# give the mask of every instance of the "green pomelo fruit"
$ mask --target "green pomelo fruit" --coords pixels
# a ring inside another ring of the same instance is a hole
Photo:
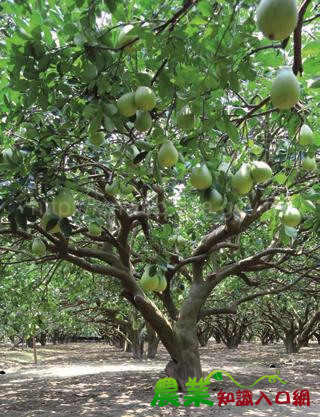
[[[157,289],[154,291],[159,292],[163,292],[167,287],[167,281],[164,275],[161,275],[159,278],[159,283]]]
[[[75,202],[71,193],[70,190],[66,189],[61,189],[55,197],[52,204],[52,209],[53,213],[60,217],[64,217],[63,218],[71,216],[74,214],[76,208],[75,206]]]
[[[271,40],[277,40],[281,41],[289,37],[294,30],[298,19],[298,13],[296,0],[262,0],[257,9],[257,23],[259,28],[265,36]]]
[[[99,146],[104,142],[105,136],[103,132],[97,132],[91,135],[90,135],[89,139],[90,143],[91,143],[96,146]]]
[[[239,170],[234,174],[231,181],[231,185],[234,190],[238,192],[238,194],[243,195],[248,194],[251,190],[253,186],[253,179],[252,179],[250,166],[247,164],[243,164]]]
[[[51,212],[50,208],[48,211],[43,214],[41,221],[41,226],[48,232],[53,233],[57,233],[61,232],[60,225],[60,219],[58,216]]]
[[[315,157],[313,157],[305,156],[302,160],[302,169],[306,171],[311,171],[316,169],[317,167],[317,165]]]
[[[132,43],[136,38],[137,40],[137,36],[135,35],[130,34],[130,32],[134,29],[134,25],[125,25],[121,30],[118,37],[117,44],[117,48],[124,48],[124,50],[128,52],[133,49],[134,43]]]
[[[136,91],[134,99],[136,105],[138,109],[145,111],[149,111],[153,110],[156,105],[156,97],[152,89],[148,87],[144,86],[139,86]]]
[[[100,225],[99,225],[95,222],[91,222],[88,227],[89,234],[93,236],[100,236],[102,231],[102,229]]]
[[[300,130],[299,139],[299,144],[302,146],[306,146],[311,145],[314,141],[314,136],[313,132],[309,126],[305,124],[302,126]]]
[[[43,241],[39,238],[35,238],[33,241],[32,246],[32,253],[37,256],[44,256],[46,252],[46,247]]]
[[[287,110],[293,107],[299,101],[300,95],[300,88],[299,83],[291,68],[289,67],[282,67],[279,71],[275,79],[272,84],[271,91],[271,100],[274,106],[281,110]]]
[[[143,132],[148,131],[152,126],[152,120],[151,116],[149,112],[139,111],[137,111],[136,115],[136,119],[134,125],[134,126],[138,131]]]
[[[119,111],[122,116],[129,117],[133,116],[136,113],[137,109],[135,102],[135,95],[132,91],[121,96],[117,101],[117,106]]]
[[[267,181],[272,177],[273,173],[271,167],[266,163],[262,161],[253,161],[251,169],[251,173],[254,183],[263,183]]]
[[[218,190],[217,190],[213,188],[209,190],[209,191],[205,197],[206,203],[208,205],[209,211],[213,212],[217,212],[221,210],[223,205],[224,199],[223,197]]]
[[[194,115],[189,107],[190,106],[185,106],[178,112],[177,117],[177,126],[181,129],[186,131],[191,130],[194,128],[194,124],[195,120]]]
[[[150,267],[146,267],[146,268],[144,272],[140,281],[140,284],[143,290],[150,291],[156,291],[159,285],[159,276],[157,275],[150,276],[149,271],[150,271]]]
[[[198,163],[198,165],[194,167],[191,174],[190,181],[193,187],[199,190],[205,190],[209,188],[212,184],[213,180],[211,172],[209,170],[206,165],[199,165]]]
[[[288,206],[284,213],[282,220],[283,224],[289,227],[295,227],[300,224],[301,220],[301,216],[300,212],[297,208],[290,206]]]
[[[179,154],[174,145],[171,141],[166,141],[168,142],[163,143],[160,148],[158,152],[158,159],[161,165],[165,167],[170,167],[174,166],[177,162],[179,158]]]

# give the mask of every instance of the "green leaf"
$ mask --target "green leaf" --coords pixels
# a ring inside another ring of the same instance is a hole
[[[82,70],[82,75],[83,79],[89,81],[93,80],[97,77],[98,73],[98,71],[96,65],[90,62],[86,62],[83,67]]]
[[[99,114],[91,120],[89,129],[89,133],[92,134],[96,132],[101,128],[101,124],[102,120],[101,114]]]
[[[135,163],[133,164],[138,164],[145,159],[147,155],[150,152],[146,151],[142,151],[144,152],[141,152],[135,157],[133,162]]]
[[[137,74],[137,85],[146,86],[152,87],[151,86],[152,76],[148,73],[142,73],[142,72]]]
[[[155,275],[156,275],[158,269],[157,265],[152,265],[149,269],[149,274],[151,277]]]
[[[140,149],[147,151],[151,151],[154,147],[155,146],[151,143],[147,142],[143,140],[137,140],[136,142],[135,140],[135,145]]]
[[[86,39],[84,35],[82,34],[76,34],[74,38],[74,42],[76,46],[83,46],[86,41]]]
[[[230,138],[233,142],[238,143],[240,138],[238,128],[233,124],[227,121],[225,121],[226,131],[228,134]]]
[[[309,88],[320,88],[320,76],[317,77],[311,80],[309,80],[308,85]]]
[[[199,16],[198,16],[194,18],[193,18],[190,23],[192,25],[204,25],[208,23],[207,20],[204,19]]]
[[[229,79],[231,88],[236,92],[239,92],[240,90],[240,83],[237,74],[233,72],[232,71],[229,75]]]
[[[112,132],[115,128],[114,122],[113,121],[110,117],[104,116],[103,119],[103,124],[107,132]]]
[[[303,199],[302,202],[303,206],[305,207],[307,211],[311,211],[312,212],[316,211],[316,206],[311,201],[307,199]]]
[[[287,176],[283,173],[280,173],[276,174],[274,178],[276,182],[280,185],[282,185],[286,182],[287,178]]]
[[[163,238],[169,237],[173,232],[171,225],[167,224],[164,225],[161,235],[162,233]]]
[[[109,9],[111,13],[114,13],[116,11],[118,2],[117,0],[104,0],[104,2]]]

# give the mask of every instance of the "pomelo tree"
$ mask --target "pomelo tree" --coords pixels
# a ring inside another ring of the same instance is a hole
[[[310,294],[303,296],[299,293],[294,292],[289,295],[280,294],[276,297],[271,297],[265,300],[259,305],[261,317],[264,324],[270,326],[279,337],[283,340],[287,353],[298,353],[301,347],[307,346],[316,331],[317,326],[320,320],[320,308],[317,294],[311,295]]]
[[[318,93],[319,82],[318,25],[316,6],[310,1],[304,0],[297,11],[297,25],[292,35],[278,43],[265,39],[256,24],[256,4],[249,0],[213,2],[206,0],[167,1],[103,1],[69,0],[32,2],[6,2],[1,5],[2,19],[0,68],[1,154],[1,249],[36,263],[63,261],[105,278],[105,286],[112,278],[119,283],[123,297],[136,309],[156,332],[172,358],[167,371],[183,387],[188,377],[200,377],[202,372],[198,348],[197,323],[202,317],[219,313],[233,313],[241,303],[286,290],[297,280],[308,279],[305,267],[292,276],[294,258],[312,270],[318,262],[310,255],[319,251],[313,238],[320,230],[318,167],[303,171],[301,164],[304,157],[317,158],[320,143]],[[222,298],[218,307],[210,307],[219,287],[234,278],[244,283],[237,300],[230,305]],[[151,277],[166,277],[167,289],[150,291],[138,284],[147,266]],[[264,288],[259,270],[288,270],[288,280],[279,280],[270,288]],[[305,123],[313,130],[314,138],[307,147],[299,142],[301,126]],[[37,237],[45,243],[46,251],[31,254],[32,244]],[[174,145],[162,156],[157,155],[161,146],[169,141]],[[261,160],[268,166],[257,171]],[[283,216],[289,207],[290,216]]]
[[[63,341],[64,337],[79,334],[83,336],[98,333],[98,327],[93,318],[99,314],[96,303],[106,292],[105,284],[100,283],[99,277],[82,271],[72,265],[58,261],[54,263],[45,263],[38,265],[33,262],[28,262],[26,257],[13,258],[11,253],[1,253],[0,290],[0,332],[5,340],[10,339],[14,346],[26,344],[32,347],[33,337],[44,346],[49,338],[55,343],[59,340]],[[94,284],[95,291],[89,291]]]

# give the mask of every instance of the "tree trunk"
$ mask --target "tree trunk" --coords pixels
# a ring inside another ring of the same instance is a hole
[[[260,335],[260,339],[262,346],[265,346],[269,344],[273,344],[274,342],[274,336],[273,332],[269,329],[264,329]]]
[[[33,348],[33,338],[31,337],[28,338],[27,337],[25,341],[28,348]]]
[[[59,337],[59,332],[56,330],[54,330],[52,335],[51,337],[53,345],[57,345]]]
[[[197,332],[199,341],[201,347],[206,347],[210,338],[211,338],[213,334],[213,330],[212,327],[206,326],[204,327],[199,327]]]
[[[245,338],[245,340],[249,343],[251,343],[254,339],[255,335],[252,333],[248,333]]]
[[[286,352],[289,354],[293,353],[297,353],[299,352],[299,348],[298,344],[295,339],[295,336],[291,333],[286,333],[285,337],[284,342],[286,348]]]
[[[185,383],[188,382],[189,378],[196,378],[198,379],[202,377],[202,372],[199,351],[199,347],[196,324],[196,320],[186,318],[185,320],[177,322],[174,330],[176,354],[175,360],[170,360],[165,369],[167,375],[177,380],[180,390],[184,391],[186,390]]]
[[[217,344],[221,344],[222,342],[221,334],[218,330],[214,330],[213,335]]]
[[[149,359],[153,359],[155,358],[157,353],[158,347],[160,340],[153,328],[146,322],[147,336],[148,345],[147,358]]]
[[[320,345],[320,333],[315,332],[314,335],[316,338],[319,345]]]
[[[42,332],[39,337],[39,341],[41,345],[42,346],[46,346],[47,338],[47,334],[43,332]]]
[[[309,337],[304,339],[303,339],[299,341],[299,347],[308,347],[309,345]]]
[[[138,330],[132,330],[132,357],[135,359],[142,359],[144,350],[144,344],[143,340],[141,343],[140,335],[140,331]]]
[[[38,364],[37,353],[36,341],[36,337],[34,335],[32,338],[33,356],[34,354],[34,364],[36,365]]]
[[[126,352],[131,353],[132,351],[132,344],[130,343],[126,340],[124,342],[124,348],[123,346],[124,352]]]
[[[198,282],[192,286],[189,297],[185,302],[181,309],[178,321],[173,326],[152,301],[144,297],[144,295],[139,293],[136,288],[133,288],[133,294],[127,291],[123,291],[123,295],[139,310],[143,317],[153,328],[157,333],[162,343],[172,358],[166,367],[166,372],[168,376],[174,378],[177,382],[180,390],[186,390],[185,383],[189,381],[189,378],[194,378],[201,379],[202,373],[198,346],[197,327],[197,320],[200,309],[206,300],[213,287],[214,281],[209,281],[202,283]]]
[[[226,342],[226,345],[228,349],[237,349],[239,345],[241,342],[241,337],[238,336],[240,335],[236,335],[236,336],[229,337]]]

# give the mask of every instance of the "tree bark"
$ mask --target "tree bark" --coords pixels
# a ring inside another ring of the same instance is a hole
[[[39,337],[39,341],[41,345],[42,346],[46,346],[47,340],[47,334],[44,332],[42,332]]]
[[[132,330],[132,357],[139,360],[142,359],[144,351],[144,343],[140,338],[140,331],[139,329],[137,330]]]
[[[285,334],[284,345],[285,343],[286,350],[288,354],[295,353],[299,353],[299,347],[297,341],[295,340],[295,336],[293,333],[289,332]]]
[[[239,341],[239,337],[236,336],[234,337],[229,338],[226,344],[227,348],[230,349],[237,349],[241,341],[240,339]]]
[[[147,358],[149,359],[153,359],[155,358],[157,353],[158,347],[160,340],[153,328],[146,322],[147,336],[148,345]]]
[[[25,340],[25,341],[28,348],[33,348],[33,339],[34,338],[30,337]]]
[[[214,331],[213,335],[217,344],[221,344],[222,343],[222,339],[221,334],[217,329],[215,330]]]
[[[32,338],[32,341],[33,352],[34,360],[34,364],[37,365],[38,363],[37,353],[36,338],[34,335]]]
[[[315,332],[314,335],[316,338],[319,345],[320,345],[320,332],[318,333],[319,332]]]
[[[174,329],[174,336],[177,354],[176,358],[168,363],[165,370],[168,376],[176,379],[180,390],[184,391],[186,390],[185,383],[188,382],[189,378],[196,378],[198,379],[202,377],[202,372],[199,351],[199,347],[196,324],[196,320],[191,318],[191,319],[186,318],[183,320],[179,320]]]

